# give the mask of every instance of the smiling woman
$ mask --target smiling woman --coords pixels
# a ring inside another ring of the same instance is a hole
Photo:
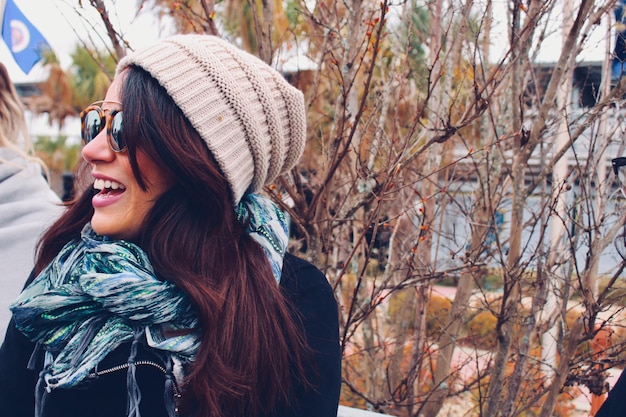
[[[89,416],[221,416],[299,416],[336,417],[341,377],[337,305],[325,276],[311,264],[286,253],[288,237],[287,218],[277,205],[261,194],[262,188],[295,165],[304,149],[306,127],[303,95],[263,62],[214,36],[178,35],[124,57],[104,101],[88,107],[82,116],[83,157],[92,183],[43,236],[35,269],[24,291],[12,305],[13,319],[0,353],[0,407],[3,417],[31,416],[62,417]]]
[[[81,113],[82,137],[85,145],[82,152],[84,160],[91,164],[95,190],[100,191],[91,198],[94,211],[90,224],[96,233],[114,238],[131,240],[137,237],[150,210],[159,197],[174,184],[173,179],[167,175],[167,170],[161,168],[139,148],[137,152],[138,163],[144,176],[150,180],[150,187],[141,187],[135,179],[127,152],[123,152],[126,148],[123,141],[121,101],[124,72],[113,80],[104,101],[92,104]],[[101,109],[96,104],[102,105]]]

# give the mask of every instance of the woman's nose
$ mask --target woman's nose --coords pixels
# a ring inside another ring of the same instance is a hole
[[[115,158],[115,154],[109,145],[107,135],[106,129],[103,129],[88,143],[83,146],[82,151],[82,155],[84,160],[90,163],[101,162],[109,162]]]

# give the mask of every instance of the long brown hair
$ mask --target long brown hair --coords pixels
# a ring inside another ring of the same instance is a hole
[[[175,185],[158,199],[146,219],[137,242],[149,256],[158,277],[175,283],[190,296],[198,313],[202,328],[201,346],[184,387],[183,412],[199,416],[251,416],[268,413],[276,406],[290,402],[293,389],[293,381],[303,379],[303,361],[307,351],[303,336],[292,319],[292,310],[283,297],[262,249],[245,231],[245,226],[237,221],[228,184],[199,135],[165,91],[147,72],[136,66],[126,69],[122,94],[124,121],[123,139],[127,145],[131,167],[139,185],[146,190],[150,185],[150,179],[143,176],[136,157],[139,148],[174,179]],[[88,188],[71,204],[65,214],[49,229],[40,242],[36,270],[41,271],[68,241],[78,236],[83,225],[90,220],[93,213],[90,200],[94,192]]]
[[[11,149],[25,159],[40,165],[46,177],[50,178],[49,171],[46,165],[40,158],[35,155],[35,151],[31,140],[29,134],[25,117],[25,110],[20,100],[19,96],[4,64],[0,63],[0,147],[10,148]],[[0,157],[0,162],[9,162],[1,159]]]

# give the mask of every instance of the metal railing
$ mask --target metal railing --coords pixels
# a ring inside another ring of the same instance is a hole
[[[388,415],[367,411],[361,410],[349,407],[343,406],[339,406],[338,411],[337,417],[381,417],[386,416],[391,417]]]

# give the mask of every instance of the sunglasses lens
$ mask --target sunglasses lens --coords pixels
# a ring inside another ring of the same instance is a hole
[[[111,122],[110,132],[111,138],[111,146],[113,150],[119,152],[125,148],[125,144],[122,137],[123,117],[122,111],[115,113]]]
[[[85,144],[91,142],[98,134],[103,128],[103,122],[98,111],[96,110],[90,110],[84,113],[82,127],[83,126],[82,134],[82,138]]]

